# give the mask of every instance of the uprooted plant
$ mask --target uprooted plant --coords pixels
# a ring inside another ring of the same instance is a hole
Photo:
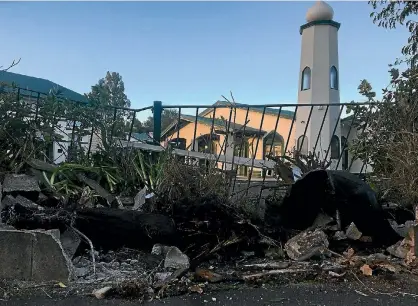
[[[293,168],[295,167],[299,168],[302,175],[306,174],[313,170],[322,169],[326,169],[330,167],[331,161],[324,160],[320,158],[319,151],[317,154],[310,152],[307,154],[302,154],[299,150],[293,149],[293,151],[288,153],[290,155],[276,156],[269,155],[268,158],[276,162],[275,169],[275,173],[280,182],[284,183],[285,185],[289,185],[295,182]]]

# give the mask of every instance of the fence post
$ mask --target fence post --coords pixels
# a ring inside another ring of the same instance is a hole
[[[162,107],[162,102],[160,101],[154,101],[153,106],[154,123],[153,132],[153,137],[156,142],[160,143],[161,139],[161,117],[163,108]]]

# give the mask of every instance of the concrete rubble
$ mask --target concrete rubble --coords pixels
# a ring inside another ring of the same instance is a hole
[[[358,240],[362,237],[362,233],[361,233],[353,222],[348,226],[348,227],[345,234],[348,239],[354,240]]]
[[[28,196],[33,199],[37,199],[41,190],[39,186],[38,181],[35,177],[24,174],[7,174],[4,179],[3,186],[3,194],[8,195],[6,194],[11,194],[16,195],[17,193]]]
[[[34,231],[25,231],[4,229],[0,229],[0,258],[3,258],[0,262],[0,278],[7,279],[34,281],[47,281],[54,280],[67,282],[74,279],[75,273],[74,268],[70,260],[64,251],[59,240],[53,232],[36,230]]]
[[[181,269],[188,269],[190,266],[190,262],[188,256],[183,253],[176,247],[171,247],[167,253],[164,262],[164,267],[166,268]]]
[[[49,230],[19,230],[7,223],[0,223],[0,278],[37,282],[54,281],[88,288],[88,293],[98,299],[102,299],[112,296],[133,296],[162,297],[168,294],[165,290],[173,290],[172,294],[187,293],[196,293],[201,294],[214,286],[231,283],[236,284],[245,284],[258,283],[271,278],[303,279],[307,276],[323,279],[345,279],[352,273],[359,276],[375,277],[383,273],[398,274],[404,271],[418,271],[415,258],[411,253],[416,245],[413,230],[416,226],[414,222],[391,226],[399,233],[399,242],[385,250],[369,252],[368,248],[373,242],[359,230],[354,222],[341,226],[336,217],[320,212],[314,219],[305,222],[310,225],[303,230],[293,231],[287,237],[284,246],[263,233],[259,238],[259,249],[237,243],[232,236],[227,242],[234,246],[235,251],[228,262],[220,253],[205,260],[196,261],[187,246],[174,241],[154,243],[142,249],[101,247],[96,248],[94,242],[90,245],[88,240],[96,237],[81,234],[76,222],[62,226],[53,219],[45,226]],[[50,209],[42,203],[50,198],[43,195],[35,179],[25,175],[6,175],[3,185],[4,189],[0,189],[0,205],[3,221],[13,220],[13,213],[18,210],[34,218],[43,217]],[[121,219],[136,224],[136,214],[142,211],[146,202],[146,190],[142,189],[136,196],[130,208],[119,208],[119,212],[133,212],[128,219]],[[244,229],[252,229],[241,233],[258,232],[260,225],[247,224],[241,219],[234,235]],[[203,210],[203,221],[198,224],[199,230],[207,228],[206,212]],[[100,220],[92,211],[109,210],[110,208],[91,208],[92,220]],[[148,223],[144,222],[144,231],[150,235]],[[161,226],[171,219],[158,219]],[[213,220],[219,221],[219,215],[217,210]],[[110,214],[107,219],[114,218],[116,214]],[[3,214],[6,210],[9,214],[6,219]],[[58,219],[63,216],[54,211]],[[117,226],[120,222],[115,222],[116,230],[121,230]],[[98,221],[97,228],[104,225]],[[226,211],[222,218],[229,217]],[[215,230],[219,229],[220,225],[216,223]],[[137,236],[127,238],[135,240]]]
[[[328,250],[329,244],[327,236],[322,230],[317,229],[313,231],[305,231],[293,237],[286,242],[285,247],[286,252],[289,257],[294,260],[298,261],[302,261],[307,260],[315,256],[318,256],[323,254]]]

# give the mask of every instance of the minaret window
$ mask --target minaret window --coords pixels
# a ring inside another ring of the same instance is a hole
[[[332,66],[330,70],[330,88],[333,89],[338,90],[338,74],[337,70],[335,66]]]
[[[311,86],[311,70],[309,67],[305,67],[303,71],[302,70],[302,75],[301,90],[309,90]]]

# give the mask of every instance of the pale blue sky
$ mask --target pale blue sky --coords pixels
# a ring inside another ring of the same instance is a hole
[[[81,93],[87,92],[108,70],[119,72],[124,80],[127,94],[135,108],[151,105],[153,100],[161,100],[165,104],[211,104],[232,90],[238,102],[252,104],[277,103],[296,103],[301,39],[299,28],[305,21],[306,11],[314,2],[66,2],[1,2],[0,6],[1,64],[5,65],[15,58],[22,58],[21,63],[10,71],[48,79]],[[407,38],[405,29],[387,31],[374,25],[370,17],[371,7],[365,2],[328,2],[333,6],[335,13],[334,19],[342,24],[339,33],[341,102],[347,102],[359,98],[357,87],[361,79],[367,78],[377,90],[386,86],[389,79],[387,65],[395,60]]]

